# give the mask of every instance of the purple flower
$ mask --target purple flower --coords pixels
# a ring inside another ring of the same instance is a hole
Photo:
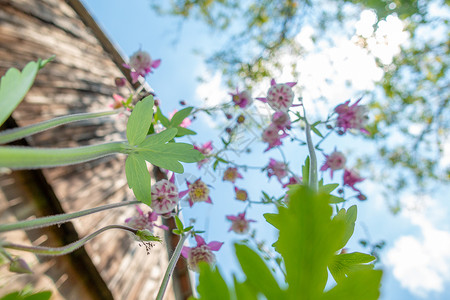
[[[198,168],[200,169],[203,165],[209,161],[209,159],[207,156],[213,151],[212,142],[213,141],[210,141],[205,143],[201,146],[198,146],[194,144],[194,149],[195,149],[202,153],[205,157],[204,159],[198,162],[197,163]]]
[[[337,170],[343,169],[345,167],[346,159],[345,155],[342,152],[336,151],[336,148],[335,151],[329,155],[325,155],[326,159],[325,163],[324,164],[321,168],[320,170],[323,171],[327,171],[325,170],[330,169],[331,174],[330,175],[332,179],[333,177],[333,172]]]
[[[245,217],[246,212],[242,212],[236,216],[229,215],[225,217],[232,222],[232,224],[229,230],[234,232],[238,234],[244,234],[248,232],[249,230],[249,223],[251,222],[255,222],[255,220],[247,219]]]
[[[292,82],[277,84],[273,78],[271,81],[271,86],[268,91],[267,97],[263,98],[255,98],[268,104],[272,108],[276,111],[288,111],[292,105],[294,98],[294,93],[292,87],[296,85],[296,82]]]
[[[368,117],[367,114],[367,107],[363,105],[357,105],[362,100],[360,99],[352,105],[349,107],[350,99],[343,104],[337,106],[334,110],[338,115],[337,120],[336,127],[340,128],[345,133],[349,129],[355,129],[359,130],[364,133],[369,134],[369,132],[364,128],[367,124]]]
[[[245,190],[237,188],[238,187],[233,188],[235,189],[235,196],[236,200],[243,201],[249,200],[248,199],[248,194]]]
[[[361,194],[361,191],[354,186],[357,183],[364,181],[364,178],[363,178],[359,175],[357,171],[353,170],[345,169],[343,178],[344,184],[350,187]]]
[[[276,125],[272,123],[263,131],[262,138],[263,141],[269,143],[268,148],[263,152],[265,152],[276,146],[282,145],[282,143],[281,139],[288,136],[285,132],[280,134],[280,130]]]
[[[240,107],[241,108],[245,108],[249,106],[252,102],[252,100],[251,96],[249,92],[245,90],[246,91],[239,92],[238,88],[236,88],[236,92],[234,93],[228,93],[232,96],[232,100],[235,104],[235,105]]]
[[[171,212],[177,205],[179,201],[178,189],[174,183],[174,176],[172,176],[170,180],[163,179],[155,183],[151,188],[151,199],[152,197],[151,207],[153,211],[159,214],[165,214]]]
[[[287,166],[285,163],[277,161],[271,158],[269,164],[266,168],[267,168],[268,177],[271,178],[272,176],[276,176],[279,182],[281,183],[281,179],[287,176],[288,167]]]
[[[155,212],[149,212],[145,215],[142,210],[137,206],[136,205],[137,215],[134,216],[126,219],[125,222],[127,225],[133,228],[138,230],[142,230],[146,229],[152,232],[154,227],[158,227],[163,229],[168,231],[168,227],[164,225],[156,225],[155,223],[159,215]]]
[[[274,113],[272,117],[272,124],[276,125],[280,130],[291,129],[291,123],[290,118],[288,113],[283,111],[278,111]]]
[[[116,79],[115,77],[115,85],[118,87],[124,87],[126,84],[127,80],[125,78],[121,77],[117,77]]]
[[[201,236],[197,235],[195,237],[197,243],[197,247],[189,247],[183,246],[181,253],[183,257],[187,258],[188,267],[192,270],[198,272],[198,264],[201,262],[205,262],[209,264],[209,265],[213,265],[216,261],[214,253],[211,251],[218,251],[224,243],[216,241],[209,242],[211,243],[206,244],[204,239]]]
[[[160,66],[161,61],[160,59],[156,60],[152,60],[151,56],[147,52],[139,50],[131,56],[129,64],[124,64],[124,68],[125,67],[132,70],[131,75],[133,84],[138,81],[139,76],[145,77],[148,73],[152,72],[152,68],[156,68]]]
[[[202,202],[211,203],[212,205],[212,201],[209,195],[209,189],[207,185],[200,178],[195,181],[196,182],[191,183],[187,181],[186,181],[188,188],[188,190],[180,192],[179,196],[180,198],[186,195],[186,194],[190,194],[188,199],[190,207],[192,207],[194,203],[198,202]]]
[[[225,181],[229,181],[233,183],[235,183],[236,179],[240,178],[241,179],[244,177],[238,172],[237,168],[231,167],[230,167],[226,169],[223,176],[223,180]]]

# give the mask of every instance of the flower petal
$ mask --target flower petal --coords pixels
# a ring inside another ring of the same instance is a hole
[[[218,251],[224,243],[223,242],[213,241],[207,244],[207,246],[213,251]]]

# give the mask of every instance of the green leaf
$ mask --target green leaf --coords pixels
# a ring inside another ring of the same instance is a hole
[[[246,275],[248,284],[252,287],[252,289],[265,295],[269,299],[284,299],[283,293],[273,275],[261,257],[246,245],[239,244],[235,244],[236,255],[240,263],[242,269]]]
[[[158,105],[157,110],[155,116],[155,121],[160,121],[163,126],[167,128],[170,127],[170,122],[168,118],[163,115]]]
[[[142,147],[146,148],[153,147],[157,146],[161,144],[164,144],[170,141],[175,137],[177,133],[177,129],[173,128],[171,128],[163,131],[159,133],[148,137],[140,144],[139,143],[139,148]]]
[[[132,189],[135,196],[137,200],[149,206],[151,205],[151,177],[146,164],[145,159],[141,155],[137,154],[131,154],[126,158],[125,169],[126,175],[129,187]]]
[[[235,292],[237,300],[257,300],[257,294],[251,289],[247,283],[241,283],[236,280],[235,276],[233,276]]]
[[[337,283],[339,283],[349,275],[352,271],[356,271],[365,268],[369,268],[369,269],[373,268],[373,264],[364,265],[371,262],[377,258],[368,254],[356,252],[353,253],[348,253],[336,255],[334,256],[333,260],[328,267],[329,267],[330,272]]]
[[[177,215],[175,215],[175,221],[177,228],[181,231],[183,231],[183,227],[184,228],[183,224]]]
[[[153,119],[153,107],[154,103],[153,96],[151,95],[145,98],[137,103],[130,116],[128,120],[126,132],[128,141],[131,146],[139,145],[146,137]]]
[[[321,186],[319,186],[319,192],[329,194],[336,189],[339,185],[340,184],[334,183],[333,184],[329,184]]]
[[[199,279],[199,284],[197,290],[199,295],[199,299],[210,300],[210,299],[219,300],[230,300],[230,294],[227,286],[223,278],[217,268],[212,269],[208,264],[204,262],[200,262],[199,265],[200,274]]]
[[[330,195],[330,204],[335,204],[345,202],[345,199],[341,197],[333,196],[335,195]]]
[[[302,181],[304,185],[308,186],[309,184],[309,177],[310,163],[310,159],[308,155],[303,166],[302,167]]]
[[[283,256],[286,270],[286,279],[289,285],[285,299],[297,299],[301,294],[303,299],[319,299],[327,281],[327,267],[332,260],[337,246],[340,242],[344,233],[344,221],[337,221],[332,226],[331,221],[332,210],[329,204],[329,196],[325,194],[317,194],[305,186],[295,185],[288,192],[290,201],[288,208],[280,207],[277,215],[269,215],[270,222],[276,224],[279,231],[279,238],[276,244],[276,250]]]
[[[205,157],[198,151],[194,149],[192,145],[184,143],[168,143],[166,144],[151,144],[151,146],[147,146],[144,148],[139,147],[139,154],[146,160],[152,164],[162,168],[170,170],[177,173],[183,173],[184,169],[182,165],[179,161],[189,163],[197,162]]]
[[[323,297],[319,299],[326,300],[357,299],[371,300],[375,300],[379,298],[380,294],[379,290],[381,281],[382,271],[378,270],[360,270],[351,273],[338,284],[332,289],[325,293]]]
[[[323,136],[318,129],[317,129],[313,126],[311,126],[311,130],[320,137],[323,138]]]
[[[52,294],[51,291],[43,291],[41,292],[40,292],[27,296],[22,299],[26,300],[48,300],[50,299]]]
[[[172,118],[171,118],[169,127],[177,127],[182,123],[184,119],[188,117],[193,109],[193,107],[187,107],[175,113]]]
[[[194,135],[198,134],[196,132],[186,128],[179,126],[175,128],[179,129],[178,130],[177,137],[181,137],[187,135]]]
[[[354,205],[347,209],[346,211],[344,208],[339,211],[337,215],[333,218],[332,222],[344,222],[345,226],[345,231],[341,241],[338,245],[338,246],[335,250],[343,249],[353,234],[356,220],[357,216],[357,207],[358,206]]]
[[[15,68],[10,68],[5,75],[0,78],[0,126],[2,125],[24,98],[31,87],[34,81],[42,61],[38,59],[38,62],[29,62],[21,72]]]

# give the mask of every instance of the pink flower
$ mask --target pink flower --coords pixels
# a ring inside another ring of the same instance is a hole
[[[181,123],[179,126],[186,128],[191,125],[191,120],[189,118],[185,118]],[[175,109],[175,110],[170,113],[169,116],[169,120],[171,120],[174,115],[175,115],[178,110]]]
[[[291,123],[290,118],[288,113],[283,111],[278,111],[274,113],[272,117],[272,123],[276,125],[280,130],[290,129],[291,127]]]
[[[277,84],[273,78],[271,81],[271,86],[268,91],[266,98],[255,98],[263,102],[268,103],[268,105],[276,111],[288,111],[292,105],[294,98],[294,93],[292,87],[296,85],[296,83],[292,82]]]
[[[212,203],[209,193],[210,192],[208,187],[200,178],[195,181],[195,182],[191,183],[187,181],[186,181],[188,188],[188,190],[181,192],[180,192],[179,196],[180,198],[186,195],[186,194],[190,194],[188,200],[191,208],[195,202],[201,202]]]
[[[344,184],[350,187],[361,194],[361,191],[354,186],[356,183],[364,181],[364,178],[360,177],[360,176],[357,171],[353,170],[345,169],[343,178]]]
[[[276,125],[272,123],[263,131],[262,137],[263,141],[269,143],[268,148],[263,152],[265,152],[276,146],[282,145],[282,143],[281,139],[288,136],[286,133],[284,133],[280,134],[280,130]]]
[[[248,199],[248,194],[245,190],[237,188],[238,187],[233,188],[235,189],[235,194],[236,200],[243,201],[249,200]]]
[[[290,185],[299,184],[300,184],[302,179],[302,178],[297,179],[299,178],[293,176],[289,177],[289,181],[281,187],[286,188]]]
[[[168,231],[168,227],[164,225],[156,225],[155,223],[159,215],[155,212],[149,212],[145,215],[142,210],[137,206],[136,205],[136,209],[138,214],[136,216],[128,218],[125,221],[126,224],[131,227],[138,230],[142,230],[146,229],[152,232],[154,227],[158,227],[163,229]]]
[[[360,99],[352,105],[349,107],[350,99],[343,104],[337,106],[334,110],[338,114],[336,126],[342,129],[344,133],[349,129],[355,129],[359,130],[364,133],[369,134],[369,132],[364,128],[367,124],[368,117],[367,116],[367,107],[363,105],[357,105],[362,100]]]
[[[234,232],[238,234],[244,234],[248,232],[249,230],[249,223],[251,222],[255,222],[255,220],[247,219],[245,217],[245,212],[241,213],[236,216],[235,216],[230,215],[225,217],[232,222],[232,224],[229,230]]]
[[[205,157],[204,159],[198,162],[197,163],[198,168],[200,169],[203,165],[209,161],[209,159],[207,156],[213,151],[212,142],[213,141],[210,141],[205,143],[201,146],[198,146],[194,144],[194,149],[195,149],[202,153]]]
[[[155,183],[151,188],[151,199],[152,197],[151,207],[156,213],[161,214],[165,214],[171,212],[177,205],[179,201],[178,189],[174,183],[174,176],[172,176],[170,180],[163,179]]]
[[[192,270],[198,272],[198,264],[202,261],[207,263],[212,266],[216,261],[215,256],[211,251],[218,251],[224,243],[216,241],[209,242],[211,243],[206,244],[204,239],[201,236],[197,235],[195,237],[197,243],[197,247],[189,247],[183,246],[181,253],[183,257],[187,258],[188,267]]]
[[[323,171],[327,171],[325,170],[330,169],[331,174],[330,175],[332,179],[333,177],[333,172],[337,170],[343,169],[345,167],[346,159],[346,158],[342,152],[336,151],[336,148],[335,151],[329,155],[325,155],[326,159],[325,163],[324,164],[321,168],[320,170]]]
[[[229,181],[233,183],[235,183],[236,179],[240,178],[241,179],[244,177],[238,172],[237,168],[231,167],[230,167],[226,169],[223,176],[223,180],[225,181]]]
[[[125,102],[125,97],[124,99],[121,95],[113,93],[114,103],[113,103],[108,106],[114,109],[118,109],[122,107],[123,107],[123,103]]]
[[[232,100],[235,104],[235,105],[240,107],[241,108],[245,108],[251,104],[252,103],[252,99],[250,93],[247,91],[245,91],[239,92],[238,88],[236,88],[236,92],[234,93],[228,93],[232,96]]]
[[[272,176],[276,176],[279,182],[281,183],[281,179],[287,176],[288,167],[287,166],[285,163],[277,161],[271,158],[269,164],[266,168],[267,168],[268,176],[270,179]]]
[[[115,85],[118,87],[124,87],[126,84],[127,80],[125,78],[121,77],[117,77],[116,79],[115,77]]]
[[[139,50],[131,56],[129,64],[124,64],[124,67],[135,70],[131,72],[132,82],[134,83],[138,81],[139,76],[145,77],[148,73],[152,72],[152,68],[156,68],[160,66],[161,61],[160,59],[156,60],[152,60],[150,55],[147,52]]]

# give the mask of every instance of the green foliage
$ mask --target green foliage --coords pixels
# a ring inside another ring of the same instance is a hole
[[[128,185],[132,189],[136,199],[145,204],[149,206],[151,205],[151,177],[146,165],[145,159],[138,154],[132,154],[127,157],[125,167],[126,174]]]
[[[379,295],[379,289],[382,271],[373,270],[373,265],[367,264],[375,260],[373,256],[361,253],[336,254],[346,243],[353,232],[356,216],[356,207],[352,206],[348,210],[342,209],[333,219],[330,204],[330,196],[326,194],[317,194],[307,187],[300,185],[293,185],[288,193],[290,201],[288,207],[279,207],[278,214],[265,214],[265,219],[279,230],[279,238],[273,247],[283,256],[287,287],[280,286],[274,276],[262,258],[247,246],[239,244],[235,245],[236,254],[246,278],[244,282],[239,282],[234,278],[234,299],[258,299],[262,294],[268,299],[290,299],[294,300],[305,299],[377,299]],[[200,269],[199,288],[200,299],[216,299],[219,290],[225,295],[223,299],[229,299],[228,290],[217,269],[211,270],[208,266]],[[328,268],[338,284],[328,291],[323,291],[327,282]]]
[[[155,121],[159,121],[162,125],[168,129],[173,128],[177,129],[178,131],[176,135],[176,137],[181,137],[187,135],[196,135],[196,132],[186,128],[180,126],[184,119],[188,117],[192,111],[194,107],[187,107],[175,113],[171,119],[170,120],[165,116],[163,115],[161,111],[158,106],[155,116]]]
[[[0,298],[0,300],[48,300],[50,299],[52,294],[51,291],[43,291],[35,293],[32,290],[30,286],[26,286],[23,290],[10,293]]]
[[[2,125],[20,103],[23,99],[31,87],[38,72],[48,62],[53,59],[53,57],[43,61],[39,59],[37,62],[29,62],[21,72],[15,68],[9,69],[0,81],[0,126]]]
[[[128,141],[131,146],[136,146],[143,142],[148,132],[153,119],[153,110],[154,100],[152,95],[145,98],[137,103],[134,108],[132,113],[128,120],[126,132]]]

